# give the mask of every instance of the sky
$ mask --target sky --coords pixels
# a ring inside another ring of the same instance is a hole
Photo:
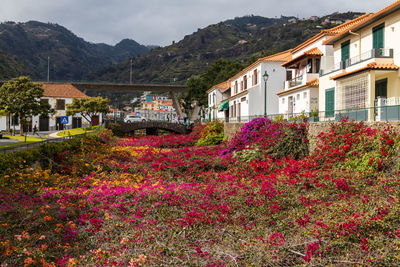
[[[297,16],[301,18],[315,15],[322,16],[337,12],[344,12],[350,11],[375,13],[396,0],[381,0],[377,1],[367,0],[278,0],[159,0],[12,0],[0,0],[0,22],[8,21],[23,22],[34,20],[55,23],[65,27],[78,36],[83,38],[87,41],[95,43],[105,43],[113,45],[126,38],[132,39],[144,45],[156,45],[165,46],[170,44],[174,41],[178,42],[185,36],[197,31],[197,29],[229,19],[246,15],[258,15],[266,17]]]

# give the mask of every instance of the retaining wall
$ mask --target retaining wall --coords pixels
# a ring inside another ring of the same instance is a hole
[[[325,122],[316,122],[318,123],[311,122],[309,124],[308,133],[310,144],[310,151],[314,151],[316,144],[316,138],[320,132],[327,132],[330,128],[331,123]],[[391,126],[394,131],[400,133],[400,121],[394,121],[390,122],[364,122],[365,124],[373,129],[383,129],[386,127]],[[229,140],[233,137],[236,132],[240,131],[245,123],[224,123],[224,134]]]

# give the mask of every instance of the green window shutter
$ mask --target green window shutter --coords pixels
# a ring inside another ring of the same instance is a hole
[[[334,88],[330,88],[332,89],[327,89],[325,92],[325,116],[328,117],[333,117],[334,115]]]
[[[384,48],[384,24],[378,26],[373,29],[373,48],[375,49],[380,48]]]
[[[350,41],[349,41],[342,43],[341,48],[341,54],[342,58],[341,56],[342,61],[345,61],[350,58]]]

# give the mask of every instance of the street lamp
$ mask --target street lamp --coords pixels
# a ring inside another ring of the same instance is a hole
[[[269,76],[269,74],[267,72],[266,70],[263,76],[263,79],[265,83],[265,90],[264,105],[264,117],[266,117],[267,113],[266,104],[267,106],[266,102],[267,104],[267,83]]]

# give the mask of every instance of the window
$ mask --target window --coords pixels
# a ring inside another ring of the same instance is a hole
[[[296,100],[300,100],[300,94],[297,94],[296,96]]]
[[[65,110],[65,100],[63,99],[57,99],[56,102],[56,110]]]
[[[240,91],[243,91],[244,86],[244,82],[242,80],[241,82]]]
[[[373,28],[373,48],[375,49],[384,48],[384,24],[382,24],[378,26]]]
[[[303,98],[306,99],[307,97],[307,92],[304,92],[303,94]]]
[[[315,73],[319,73],[320,71],[320,63],[321,61],[318,57],[315,61]]]
[[[282,104],[285,104],[285,98],[282,98]]]
[[[350,41],[347,41],[341,44],[341,60],[344,62],[350,58]]]
[[[243,78],[244,88],[245,91],[247,88],[247,76],[246,74]]]
[[[238,81],[235,81],[234,94],[237,94],[238,92]]]
[[[287,70],[286,73],[286,80],[288,81],[292,80],[292,70]]]
[[[376,81],[375,86],[375,98],[381,97],[383,98],[387,98],[387,78],[384,79]]]
[[[312,63],[312,59],[308,59],[306,69],[307,73],[312,73],[313,72]]]
[[[258,82],[258,72],[256,68],[253,73],[253,86],[257,84]]]

